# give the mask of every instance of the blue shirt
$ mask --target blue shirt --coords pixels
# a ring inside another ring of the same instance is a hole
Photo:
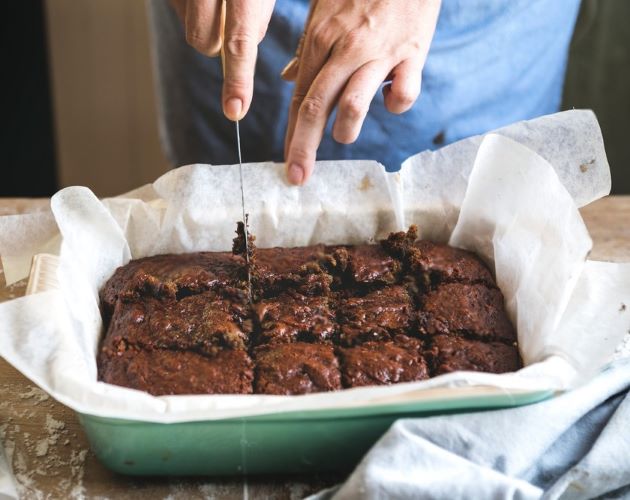
[[[395,116],[385,109],[381,92],[375,95],[358,141],[351,145],[337,144],[331,136],[332,118],[317,154],[318,159],[375,159],[391,170],[397,170],[404,159],[414,154],[518,121],[554,112],[559,109],[569,46],[581,0],[443,0],[435,34],[423,72],[421,96],[410,111]],[[220,59],[204,57],[186,44],[181,24],[166,0],[149,2],[153,35],[162,138],[169,159],[176,166],[193,163],[232,164],[237,162],[234,125],[224,117],[221,108],[222,73]],[[308,10],[308,0],[277,0],[267,35],[259,47],[253,103],[248,114],[241,122],[243,161],[283,161],[284,138],[293,84],[280,80],[280,71],[293,56]]]

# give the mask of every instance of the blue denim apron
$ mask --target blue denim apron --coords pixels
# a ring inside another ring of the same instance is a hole
[[[413,154],[512,123],[557,111],[560,104],[569,45],[581,0],[443,0],[436,31],[423,73],[421,96],[412,109],[400,116],[387,113],[380,92],[375,96],[358,140],[352,145],[337,144],[331,136],[332,118],[317,155],[318,159],[375,159],[391,170],[397,170],[404,159]],[[162,140],[170,161],[177,166],[192,163],[232,164],[236,162],[234,127],[223,115],[220,101],[222,77],[220,60],[207,58],[186,45],[181,24],[166,0],[150,0],[149,5],[155,57]],[[282,160],[288,110],[293,84],[281,81],[279,72],[293,56],[308,10],[308,0],[277,0],[267,35],[259,48],[254,94],[251,110],[241,123],[244,162]]]

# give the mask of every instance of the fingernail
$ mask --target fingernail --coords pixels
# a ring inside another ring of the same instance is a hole
[[[291,164],[288,168],[287,174],[288,180],[291,184],[296,185],[301,185],[303,181],[304,177],[304,171],[303,167],[297,164]]]
[[[281,78],[287,81],[294,81],[297,75],[298,57],[294,57],[283,69],[280,74]]]
[[[228,117],[232,120],[238,120],[241,118],[241,114],[243,105],[241,99],[233,97],[233,98],[228,99],[225,105],[225,112]]]

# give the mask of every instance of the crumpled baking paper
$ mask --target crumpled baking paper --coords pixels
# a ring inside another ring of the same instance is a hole
[[[630,311],[621,305],[630,303],[630,265],[587,261],[591,241],[577,208],[609,192],[610,176],[597,121],[590,111],[571,111],[518,124],[492,134],[459,142],[437,153],[422,153],[407,160],[398,173],[387,173],[378,163],[366,161],[319,162],[308,186],[297,188],[285,184],[283,165],[270,163],[244,165],[246,201],[252,229],[260,246],[353,243],[371,241],[415,222],[424,236],[474,250],[494,269],[511,319],[517,325],[521,352],[527,367],[513,374],[453,373],[426,381],[302,396],[224,395],[153,397],[146,393],[97,382],[95,359],[102,328],[97,292],[116,268],[132,258],[169,252],[229,249],[241,211],[238,166],[193,165],[169,172],[154,183],[119,197],[99,201],[87,188],[75,187],[59,191],[51,201],[51,219],[36,221],[26,218],[17,237],[5,231],[16,226],[15,218],[7,225],[0,217],[0,253],[11,277],[19,277],[27,260],[42,247],[59,246],[58,287],[0,305],[0,355],[55,398],[78,412],[101,416],[164,422],[220,419],[289,411],[362,406],[423,399],[445,387],[493,386],[508,393],[521,390],[563,390],[592,376],[608,359],[630,324]]]
[[[18,498],[14,480],[12,473],[4,452],[1,441],[0,443],[0,500],[17,500]]]

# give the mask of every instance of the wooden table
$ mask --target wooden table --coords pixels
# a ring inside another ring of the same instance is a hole
[[[343,480],[341,476],[282,477],[238,479],[133,478],[114,474],[103,467],[89,450],[86,438],[73,412],[50,398],[0,358],[0,437],[18,480],[21,495],[26,498],[69,498],[73,497],[130,499],[149,498],[189,499],[204,498],[299,498]],[[630,196],[616,196],[602,199],[581,211],[594,241],[594,247],[591,257],[599,260],[630,261]],[[18,213],[47,206],[47,200],[0,199],[0,214]],[[5,289],[3,275],[0,269],[0,302],[23,295],[25,288],[23,281]]]

